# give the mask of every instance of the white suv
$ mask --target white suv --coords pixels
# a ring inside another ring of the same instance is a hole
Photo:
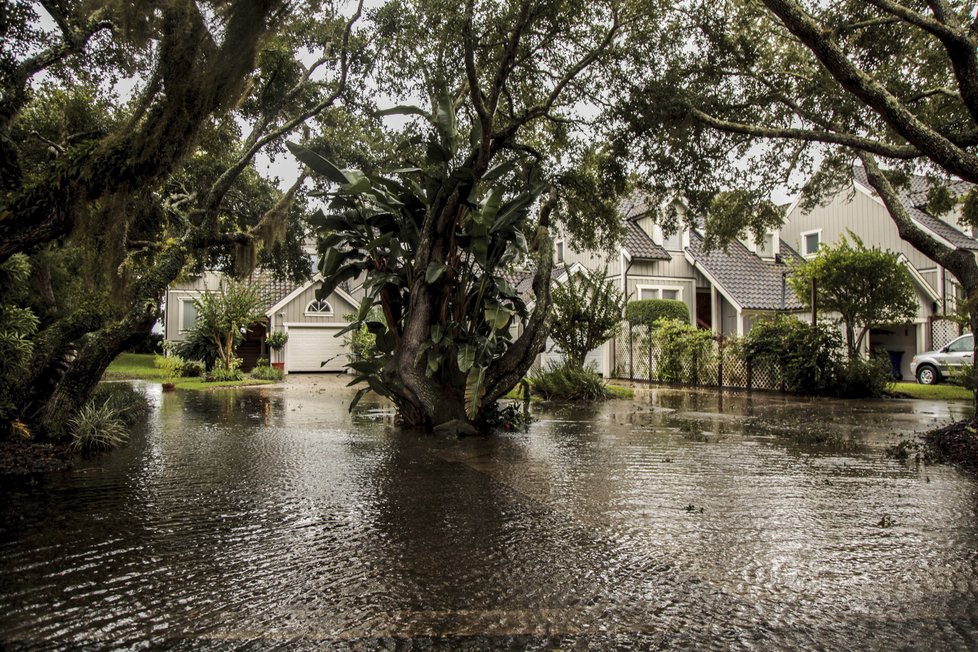
[[[974,344],[973,335],[969,333],[954,340],[938,351],[931,351],[918,354],[913,357],[910,366],[911,373],[915,376],[920,384],[936,384],[948,379],[950,373],[964,365],[971,365],[973,361],[973,350]]]

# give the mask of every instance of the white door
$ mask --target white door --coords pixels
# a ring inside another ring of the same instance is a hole
[[[288,340],[285,346],[286,371],[293,372],[343,371],[348,360],[346,355],[347,351],[343,337],[334,337],[343,326],[338,325],[330,327],[289,327],[288,332]]]

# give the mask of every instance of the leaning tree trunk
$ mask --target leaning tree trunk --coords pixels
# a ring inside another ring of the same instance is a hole
[[[63,436],[67,431],[69,422],[89,399],[111,361],[149,330],[156,319],[155,312],[146,317],[142,323],[132,323],[127,320],[94,333],[73,361],[45,403],[41,417],[41,426],[47,435],[53,437]]]

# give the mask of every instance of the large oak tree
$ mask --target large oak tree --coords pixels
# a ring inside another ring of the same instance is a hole
[[[18,397],[16,413],[2,415],[55,435],[63,431],[67,420],[83,404],[110,361],[134,339],[144,336],[160,315],[160,300],[168,284],[193,265],[239,262],[248,268],[272,250],[259,251],[259,241],[281,248],[286,233],[295,241],[303,234],[291,223],[302,178],[284,194],[259,174],[254,164],[256,155],[282,148],[285,136],[316,121],[325,130],[346,127],[330,113],[355,95],[350,74],[360,74],[364,45],[354,30],[361,9],[355,3],[345,17],[320,1],[237,0],[92,3],[46,0],[14,2],[0,58],[0,159],[4,170],[0,209],[0,262],[17,253],[30,254],[34,271],[34,305],[43,320],[31,343],[32,361],[20,378],[4,378],[4,390]],[[131,94],[114,91],[119,81],[132,88]],[[53,30],[43,28],[42,13],[52,20]],[[83,277],[72,287],[64,284],[73,274]]]
[[[934,178],[933,211],[950,206],[938,187],[959,180],[978,183],[978,20],[974,3],[945,0],[834,0],[727,0],[716,2],[693,1],[678,6],[659,34],[663,49],[673,53],[664,69],[633,77],[631,100],[618,111],[623,124],[650,165],[653,193],[682,187],[695,215],[706,216],[709,240],[720,244],[748,230],[760,232],[784,219],[768,200],[777,186],[804,178],[805,203],[811,205],[852,179],[852,165],[860,162],[903,239],[952,273],[972,300],[978,297],[978,265],[972,252],[950,246],[915,225],[902,198],[911,172]],[[978,310],[971,311],[972,329],[978,328]],[[974,211],[965,211],[964,218],[975,225]]]

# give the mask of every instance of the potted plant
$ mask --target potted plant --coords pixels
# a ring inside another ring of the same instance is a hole
[[[288,334],[283,331],[275,331],[268,334],[266,338],[266,342],[271,349],[278,351],[288,342]],[[272,367],[284,372],[285,362],[272,362]]]

